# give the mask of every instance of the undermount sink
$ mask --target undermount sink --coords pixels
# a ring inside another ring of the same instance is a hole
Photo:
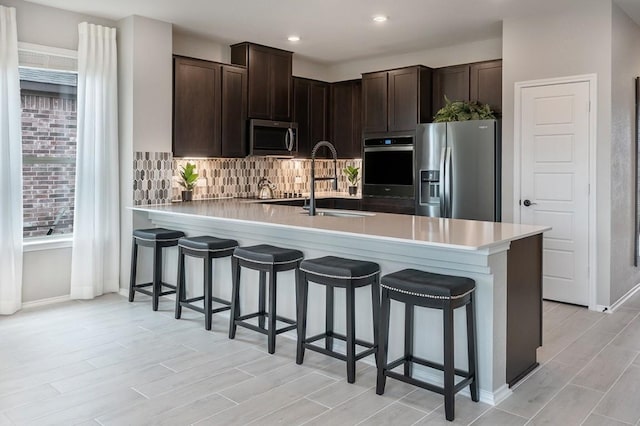
[[[320,209],[316,209],[316,215],[319,216],[340,217],[345,218],[359,218],[375,216],[375,213],[354,211],[348,210],[340,210]],[[301,213],[308,215],[308,210]]]

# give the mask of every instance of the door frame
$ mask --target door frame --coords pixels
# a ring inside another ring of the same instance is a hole
[[[520,205],[521,189],[522,115],[521,106],[523,89],[534,87],[585,82],[589,83],[589,157],[588,172],[589,176],[588,211],[588,301],[590,310],[597,310],[596,289],[597,267],[597,180],[596,176],[597,140],[597,74],[592,74],[581,75],[517,82],[515,83],[514,116],[514,184],[513,191],[514,201],[513,210],[515,223],[521,223]]]

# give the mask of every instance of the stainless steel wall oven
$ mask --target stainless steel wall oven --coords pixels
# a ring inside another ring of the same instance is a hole
[[[414,198],[414,135],[408,136],[384,137],[369,138],[364,140],[363,175],[363,196],[380,196]]]

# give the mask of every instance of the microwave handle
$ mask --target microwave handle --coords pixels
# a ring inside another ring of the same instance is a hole
[[[288,151],[292,152],[294,145],[294,133],[292,128],[288,128],[287,131],[285,138],[285,145]]]

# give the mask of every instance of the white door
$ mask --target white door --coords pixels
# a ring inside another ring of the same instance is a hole
[[[521,164],[520,215],[522,223],[552,226],[552,230],[544,234],[543,251],[543,298],[587,306],[589,302],[589,253],[588,249],[589,235],[589,141],[590,118],[589,105],[590,82],[577,82],[521,88]]]

